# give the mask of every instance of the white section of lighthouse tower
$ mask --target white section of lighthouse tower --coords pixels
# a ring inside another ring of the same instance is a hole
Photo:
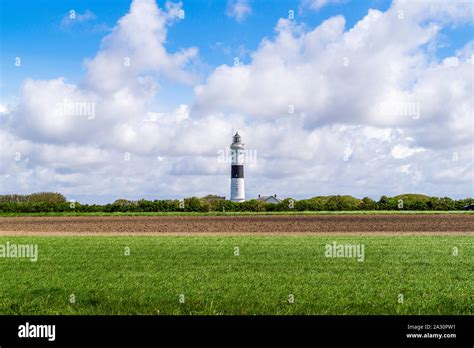
[[[244,172],[244,145],[241,141],[241,136],[237,132],[233,137],[233,141],[230,147],[231,149],[231,156],[232,160],[231,167],[231,201],[237,202],[241,202],[245,201],[245,195]]]

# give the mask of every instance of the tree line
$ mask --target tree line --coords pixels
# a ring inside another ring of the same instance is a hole
[[[417,194],[407,194],[391,197],[383,196],[377,201],[367,197],[360,199],[350,196],[335,195],[331,196],[319,196],[307,199],[296,200],[291,198],[283,199],[279,204],[272,204],[254,199],[239,203],[229,201],[217,196],[210,195],[200,198],[194,197],[178,200],[131,200],[119,199],[112,203],[102,205],[94,204],[82,204],[78,202],[68,201],[62,194],[42,192],[29,195],[0,195],[0,213],[32,213],[55,212],[102,212],[106,213],[119,212],[242,212],[291,211],[348,211],[365,210],[369,211],[376,210],[411,210],[415,211],[432,210],[438,211],[461,210],[466,206],[474,203],[474,198],[460,199],[456,200],[448,197],[433,197]]]

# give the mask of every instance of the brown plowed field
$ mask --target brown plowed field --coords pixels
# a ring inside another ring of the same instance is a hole
[[[124,216],[38,217],[0,217],[0,235],[293,235],[330,234],[369,235],[383,234],[398,235],[443,235],[462,234],[474,235],[474,215],[448,214],[388,214],[386,215],[307,215],[225,216]]]

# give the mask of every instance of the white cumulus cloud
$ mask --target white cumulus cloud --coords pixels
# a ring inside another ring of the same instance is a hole
[[[247,16],[251,14],[252,10],[251,6],[249,5],[248,0],[228,0],[226,12],[227,16],[235,18],[238,22],[242,22]]]

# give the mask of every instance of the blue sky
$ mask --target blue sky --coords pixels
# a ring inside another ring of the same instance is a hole
[[[104,169],[103,176],[120,170],[109,161],[125,152],[134,154],[138,171],[118,180],[127,187],[119,197],[200,195],[212,190],[225,195],[227,191],[227,166],[215,162],[215,152],[229,145],[221,137],[229,129],[242,128],[248,143],[259,151],[261,160],[247,170],[255,175],[248,185],[249,195],[280,193],[297,197],[334,193],[377,196],[415,191],[436,195],[466,196],[473,193],[472,164],[469,117],[465,115],[473,105],[456,91],[472,87],[472,80],[465,72],[469,65],[473,36],[472,2],[366,0],[281,0],[184,0],[177,6],[185,11],[185,18],[180,20],[173,16],[164,1],[136,0],[136,12],[130,11],[130,0],[36,0],[3,0],[1,4],[1,66],[0,102],[3,115],[0,124],[5,146],[13,153],[24,151],[28,161],[3,166],[1,192],[55,190],[90,201],[103,201],[115,196],[112,187],[99,190],[84,181],[92,164]],[[52,116],[49,110],[62,99],[53,100],[55,94],[70,98],[92,98],[99,108],[95,123],[67,123]],[[393,115],[371,115],[373,106],[420,103],[424,122],[414,123]],[[117,52],[128,52],[141,61],[131,77],[118,69],[115,76],[108,76],[108,61],[117,58]],[[382,177],[369,180],[356,175],[367,159],[365,147],[382,149],[386,154],[370,154]],[[137,173],[147,172],[146,163],[155,157],[164,158],[151,177],[166,183],[157,193],[145,181],[135,180]],[[54,146],[54,153],[87,152],[88,156],[77,163],[49,161],[40,154]],[[290,146],[295,146],[297,155],[275,146],[266,148],[272,135],[264,132],[273,128]],[[135,30],[142,30],[150,38],[164,34],[165,40],[154,43],[154,51],[134,46],[141,39]],[[312,173],[319,170],[331,173],[350,173],[345,185],[336,184],[322,174],[312,183]],[[205,149],[195,144],[196,133],[205,133],[203,139],[218,139]],[[129,109],[113,104],[125,95],[134,104]],[[185,141],[190,138],[189,149],[178,149],[164,143]],[[285,169],[276,174],[270,171],[276,166],[302,168],[297,174]],[[453,131],[453,140],[434,140],[444,130]],[[297,117],[280,114],[287,106],[295,104]],[[70,9],[86,19],[66,23]],[[241,19],[230,13],[238,5],[245,9]],[[342,59],[351,61],[349,72],[340,71]],[[134,22],[121,27],[117,22],[126,15]],[[464,159],[451,169],[448,164],[452,156]],[[115,140],[110,143],[102,141],[107,128]],[[45,93],[43,106],[34,103],[40,91]],[[393,184],[383,185],[394,172],[398,173]],[[454,83],[449,91],[442,87],[447,78]],[[85,136],[76,138],[73,130],[83,128]],[[349,152],[350,161],[333,161]],[[455,188],[455,177],[463,176],[463,184]],[[444,101],[439,105],[432,100],[439,93]],[[233,67],[234,57],[240,57],[241,67]],[[403,22],[394,20],[400,11],[405,15]],[[117,82],[104,89],[100,81]],[[15,57],[21,57],[21,67],[14,67]],[[365,77],[368,81],[364,88],[356,87]],[[287,20],[290,9],[296,14],[294,20]],[[332,157],[319,156],[325,147]],[[161,118],[148,127],[149,117]],[[301,148],[291,142],[300,136]],[[105,37],[112,47],[100,46]],[[140,15],[145,18],[141,29],[133,28],[140,25]],[[276,86],[271,76],[281,76]],[[166,26],[155,29],[163,19]],[[432,162],[445,163],[437,169]],[[279,83],[288,78],[288,86]],[[124,115],[113,116],[121,109]],[[216,179],[220,188],[213,189]],[[469,133],[460,135],[459,128]],[[456,105],[447,111],[444,106]],[[32,125],[25,128],[19,122]]]
[[[93,57],[99,48],[103,37],[128,10],[130,5],[130,0],[34,0],[4,0],[1,5],[2,11],[2,42],[3,50],[1,56],[3,82],[1,88],[2,102],[17,95],[24,78],[47,79],[63,76],[71,82],[79,83],[84,73],[83,60],[87,57]],[[232,64],[235,56],[239,56],[242,62],[247,62],[250,58],[248,54],[256,49],[263,38],[274,36],[274,27],[279,18],[287,16],[290,9],[295,11],[295,18],[309,27],[315,27],[329,17],[341,14],[346,18],[346,28],[350,28],[367,14],[368,9],[388,10],[391,0],[344,1],[326,6],[317,11],[304,11],[300,2],[292,0],[279,0],[248,1],[253,10],[243,25],[226,15],[227,2],[223,0],[187,0],[182,2],[186,15],[186,20],[176,24],[169,33],[166,45],[167,49],[172,52],[188,46],[198,46],[204,71],[208,73],[221,64]],[[470,24],[443,28],[443,45],[437,49],[436,56],[441,59],[452,54],[472,39],[474,25]],[[188,102],[192,97],[192,89],[169,84],[159,99],[163,101],[172,101],[176,103]],[[62,27],[61,22],[71,9],[80,14],[90,10],[97,17],[82,23]],[[21,70],[8,68],[17,56],[21,56],[24,64]],[[165,1],[156,1],[161,6]]]
[[[83,60],[87,57],[93,57],[99,48],[103,37],[128,10],[130,6],[130,0],[85,0],[81,1],[55,0],[3,0],[2,5],[2,66],[9,67],[17,56],[21,56],[24,64],[22,69],[3,69],[3,79],[9,83],[2,84],[2,94],[4,98],[16,95],[21,84],[25,78],[48,79],[63,76],[72,82],[79,82],[84,73]],[[222,64],[233,64],[233,58],[241,53],[240,46],[244,49],[242,53],[255,51],[263,37],[274,37],[274,27],[279,18],[286,17],[290,9],[294,9],[296,18],[310,27],[316,26],[328,17],[342,13],[347,21],[347,27],[351,27],[366,14],[369,8],[384,10],[390,5],[390,1],[373,0],[369,1],[349,1],[344,4],[337,4],[309,13],[300,10],[300,3],[291,0],[250,2],[253,10],[243,25],[225,14],[227,5],[225,0],[188,0],[182,1],[186,16],[186,20],[176,24],[170,32],[166,44],[167,49],[172,52],[184,47],[198,46],[203,64],[208,65],[207,71]],[[83,13],[88,10],[94,13],[96,18],[83,23],[62,27],[61,22],[72,8],[78,13]],[[249,55],[241,54],[240,59],[244,62],[249,61]],[[187,98],[191,97],[189,91],[181,91]],[[466,31],[460,41],[469,39]],[[156,1],[161,6],[165,1]]]
[[[37,79],[51,79],[62,75],[72,82],[79,82],[84,73],[83,64],[84,58],[94,56],[104,35],[113,28],[118,19],[129,9],[130,0],[38,0],[34,1],[22,0],[4,0],[1,5],[2,11],[2,42],[3,50],[1,56],[3,82],[1,93],[3,99],[15,96],[24,79],[30,77]],[[172,52],[188,46],[198,46],[203,64],[208,72],[215,67],[224,64],[233,64],[234,56],[239,56],[242,62],[247,62],[251,58],[247,55],[257,48],[262,38],[274,36],[274,27],[279,18],[287,16],[289,9],[294,10],[296,19],[309,27],[315,27],[329,17],[341,14],[346,18],[346,28],[350,28],[367,13],[368,9],[376,9],[384,11],[390,6],[391,0],[346,1],[324,7],[318,11],[302,11],[299,1],[290,0],[272,1],[274,0],[250,1],[252,13],[245,21],[244,25],[225,15],[227,4],[225,0],[182,0],[187,20],[176,24],[169,33],[166,45],[167,49]],[[441,59],[452,54],[472,39],[474,25],[470,24],[443,28],[443,45],[436,50],[437,57]],[[61,22],[72,8],[79,14],[90,10],[97,18],[82,23],[62,27]],[[189,90],[170,85],[166,90],[170,94],[162,97],[166,100],[175,99],[177,94],[188,100],[193,96]],[[24,63],[22,70],[8,68],[17,56],[21,56]],[[156,1],[160,5],[165,1]]]
[[[128,10],[130,5],[130,0],[85,0],[81,1],[55,0],[3,0],[2,5],[2,37],[3,51],[1,57],[2,65],[7,68],[17,56],[21,56],[25,64],[22,70],[4,68],[3,79],[9,83],[2,84],[2,94],[4,98],[16,95],[23,80],[28,77],[47,79],[63,76],[72,82],[79,82],[83,74],[83,61],[85,57],[92,57],[98,50],[103,37]],[[299,1],[290,0],[272,1],[273,0],[251,1],[253,11],[245,21],[244,25],[225,15],[227,4],[224,0],[188,0],[182,1],[186,16],[186,20],[175,25],[170,32],[166,45],[167,49],[172,52],[188,46],[198,46],[203,64],[209,65],[208,69],[224,64],[232,64],[235,56],[239,55],[241,46],[247,53],[255,51],[263,37],[274,37],[274,27],[279,18],[287,16],[289,9],[294,9],[297,20],[311,27],[315,27],[329,17],[341,14],[346,18],[346,27],[350,28],[367,13],[369,8],[384,11],[390,6],[391,0],[349,1],[324,7],[320,11],[302,12]],[[445,37],[445,46],[438,49],[436,53],[440,59],[448,56],[472,39],[473,29],[472,23],[467,25],[448,27],[443,30]],[[72,8],[78,13],[83,13],[88,10],[93,12],[97,17],[87,22],[64,27],[60,23]],[[248,54],[241,54],[240,59],[244,62],[249,60]],[[188,91],[185,98],[191,97]]]

